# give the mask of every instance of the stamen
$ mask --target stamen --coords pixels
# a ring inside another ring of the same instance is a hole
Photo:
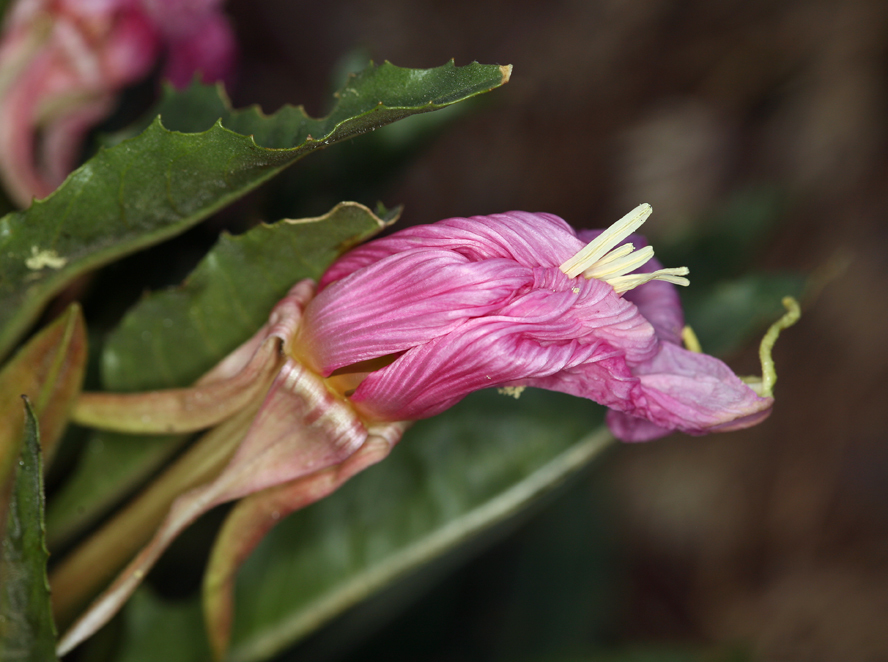
[[[678,285],[687,286],[690,282],[682,276],[689,274],[686,267],[661,269],[651,273],[639,274],[632,273],[653,258],[654,250],[648,246],[636,251],[630,242],[613,248],[641,226],[653,212],[651,206],[645,203],[637,207],[602,233],[559,267],[569,277],[574,278],[581,274],[587,279],[594,278],[609,283],[620,294],[653,280],[660,280]]]
[[[498,393],[504,395],[512,397],[517,400],[526,388],[525,386],[505,386],[497,389]]]
[[[639,228],[653,212],[650,204],[642,203],[611,226],[572,257],[563,263],[559,268],[570,277],[576,277],[603,257],[629,235]]]
[[[679,267],[677,268],[667,268],[648,273],[624,275],[604,280],[614,287],[615,291],[619,294],[623,293],[653,280],[659,280],[687,287],[690,283],[688,279],[681,276],[687,275],[689,271],[687,267]]]
[[[702,347],[694,331],[689,325],[685,325],[682,330],[681,337],[685,347],[687,350],[696,353],[702,353]]]
[[[601,265],[604,265],[630,254],[635,250],[635,246],[631,243],[626,243],[612,250],[586,270],[587,272],[591,269],[596,268]]]
[[[631,248],[632,244],[627,244],[613,251],[582,273],[585,278],[597,278],[601,280],[608,280],[613,277],[627,274],[644,265],[654,256],[653,248],[648,246],[636,251],[628,250],[622,258],[614,259],[610,258],[627,245]]]

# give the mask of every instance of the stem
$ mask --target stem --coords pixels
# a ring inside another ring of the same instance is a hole
[[[78,611],[152,536],[165,517],[173,501],[182,493],[196,486],[212,481],[225,467],[249,428],[258,407],[257,403],[241,411],[218,427],[203,435],[194,445],[129,504],[68,556],[51,574],[54,613],[57,623],[68,623]]]
[[[200,383],[191,387],[127,394],[107,393],[82,393],[72,413],[72,421],[88,427],[137,434],[166,434],[198,431],[218,424],[265,393],[281,366],[280,339],[270,338],[263,343],[247,365],[233,376],[208,383]]]
[[[759,353],[762,369],[761,395],[765,397],[771,397],[777,380],[776,368],[772,356],[773,346],[782,331],[796,323],[800,317],[801,311],[798,302],[792,297],[787,296],[783,298],[782,302],[787,311],[782,317],[772,324],[761,341]]]

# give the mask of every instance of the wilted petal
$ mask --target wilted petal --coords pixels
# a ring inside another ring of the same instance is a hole
[[[352,400],[365,416],[382,420],[417,419],[434,415],[453,405],[474,390],[505,385],[532,385],[581,365],[593,364],[611,357],[619,357],[624,364],[627,357],[640,361],[650,357],[656,348],[651,327],[633,306],[614,294],[612,288],[598,281],[572,281],[555,269],[536,269],[535,287],[515,297],[495,315],[468,320],[452,332],[410,350],[391,364],[370,374],[355,391]],[[553,291],[552,287],[561,287],[563,291]]]
[[[518,212],[481,217],[447,219],[431,225],[413,227],[355,249],[334,264],[321,281],[321,293],[311,305],[301,339],[323,338],[303,346],[308,361],[315,354],[323,374],[358,362],[341,390],[369,420],[417,419],[441,412],[475,389],[499,386],[536,386],[592,399],[617,411],[610,418],[621,437],[632,439],[652,438],[677,429],[693,434],[748,426],[766,416],[772,400],[759,397],[718,360],[681,349],[683,315],[674,283],[688,285],[686,267],[663,269],[642,236],[631,234],[650,214],[650,205],[640,205],[605,231],[576,232],[556,216]],[[496,265],[486,281],[483,267],[473,271],[479,278],[450,277],[446,269],[436,267],[447,254],[472,266]],[[506,278],[508,263],[532,270],[533,282],[519,279],[517,287]],[[490,294],[495,286],[495,295],[473,309],[464,305],[471,297]],[[645,283],[646,274],[658,278]],[[410,268],[398,268],[402,259]]]
[[[306,320],[297,341],[301,355],[320,373],[326,375],[339,368],[363,361],[400,352],[448,333],[468,319],[491,314],[511,299],[515,293],[533,283],[533,271],[511,261],[499,259],[473,263],[459,253],[437,250],[407,250],[370,265],[324,289],[306,309]]]
[[[725,364],[711,356],[686,350],[670,343],[663,343],[660,351],[654,359],[633,370],[639,381],[639,390],[633,397],[632,408],[621,409],[630,416],[641,417],[662,428],[664,434],[669,431],[676,430],[695,435],[738,429],[755,425],[769,415],[773,404],[773,398],[759,396],[736,376]],[[642,441],[659,436],[652,427],[614,414],[609,420],[616,435],[627,441]]]
[[[331,266],[319,282],[321,289],[355,271],[390,256],[414,249],[441,250],[457,253],[474,262],[497,258],[508,259],[527,267],[556,267],[583,246],[572,228],[560,218],[551,214],[514,211],[508,213],[466,218],[455,217],[432,224],[409,227],[390,236],[374,240],[351,251]]]
[[[511,261],[500,259],[472,262],[458,253],[436,250],[412,250],[390,256],[334,283],[320,293],[306,310],[306,320],[297,342],[306,359],[320,373],[326,375],[339,368],[363,361],[400,352],[448,333],[468,319],[491,314],[511,299],[515,293],[533,282],[533,271]]]

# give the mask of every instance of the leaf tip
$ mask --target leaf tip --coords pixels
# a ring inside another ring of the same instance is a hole
[[[501,83],[504,84],[508,83],[510,79],[513,67],[510,63],[509,65],[501,65],[500,70],[502,75],[502,79]]]

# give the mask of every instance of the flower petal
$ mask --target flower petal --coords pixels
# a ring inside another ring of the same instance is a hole
[[[636,368],[634,372],[639,381],[639,388],[633,392],[631,407],[616,407],[630,416],[641,416],[666,431],[677,430],[694,435],[745,428],[756,424],[768,416],[773,405],[773,398],[759,396],[736,376],[725,364],[711,356],[689,351],[670,343],[662,343],[660,351],[654,359]],[[642,441],[661,436],[651,427],[615,414],[607,419],[615,435],[626,441]]]
[[[553,389],[562,374],[574,368],[616,357],[625,365],[627,356],[639,362],[650,358],[656,350],[653,328],[637,313],[636,308],[616,295],[609,285],[596,280],[580,281],[569,279],[556,268],[535,270],[536,286],[515,298],[495,315],[468,320],[449,333],[408,351],[388,366],[369,374],[351,398],[358,409],[370,419],[389,420],[425,418],[442,412],[476,389],[509,385],[534,385],[545,381]],[[563,291],[554,291],[550,288],[560,281]]]
[[[306,309],[305,321],[294,348],[295,354],[321,374],[328,375],[334,370],[363,361],[400,352],[448,333],[468,319],[493,313],[517,293],[533,283],[533,272],[509,260],[497,259],[473,262],[453,251],[413,249],[392,255],[334,283],[322,291]]]
[[[377,239],[351,251],[331,266],[320,281],[320,289],[360,269],[387,257],[418,248],[454,252],[465,256],[468,260],[475,261],[497,258],[509,259],[527,267],[555,267],[582,248],[583,244],[576,236],[575,232],[563,219],[551,214],[514,211],[506,213],[465,218],[458,217],[443,220],[433,224],[409,227],[385,238]]]

